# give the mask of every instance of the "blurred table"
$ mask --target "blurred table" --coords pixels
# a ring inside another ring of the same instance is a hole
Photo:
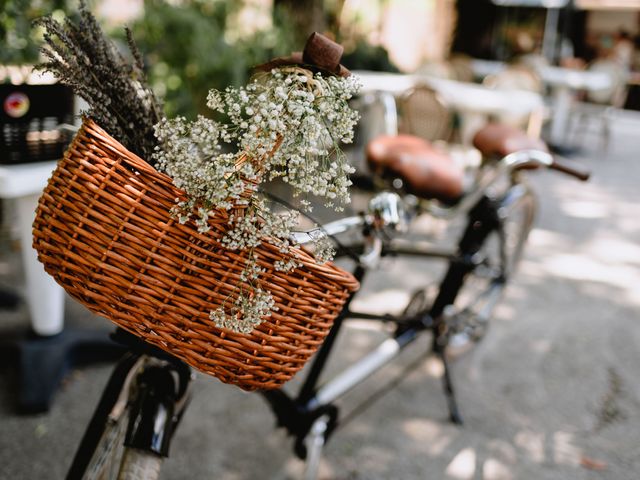
[[[25,334],[18,332],[13,338],[7,334],[0,338],[3,350],[17,350],[19,359],[20,388],[18,406],[22,412],[41,412],[49,409],[54,394],[67,370],[75,365],[98,361],[113,360],[122,354],[122,348],[109,339],[107,330],[74,329],[64,328],[64,291],[45,271],[32,246],[32,227],[39,198],[56,165],[56,160],[47,162],[0,166],[0,198],[14,201],[16,208],[16,220],[20,237],[21,251],[26,283],[26,301],[30,315],[31,331]]]
[[[550,125],[549,138],[550,143],[556,146],[564,145],[570,115],[576,91],[584,90],[593,92],[610,88],[612,84],[612,78],[604,72],[585,70],[577,70],[554,66],[543,66],[536,69],[545,84],[551,88],[553,99],[553,114]]]
[[[606,73],[598,71],[584,70],[548,65],[541,65],[532,67],[540,76],[541,80],[550,87],[565,86],[574,89],[596,90],[609,88],[611,84],[610,78]],[[477,78],[483,78],[489,75],[494,75],[504,70],[509,66],[505,62],[490,60],[473,59],[471,63],[473,71]]]
[[[461,113],[462,124],[460,128],[464,142],[469,142],[476,129],[482,126],[488,116],[495,115],[529,116],[545,107],[542,97],[536,93],[524,91],[509,91],[495,90],[478,84],[438,78],[422,75],[397,74],[363,71],[352,72],[360,78],[363,92],[372,91],[384,91],[399,95],[418,84],[426,85],[435,90],[451,108]]]
[[[553,113],[550,125],[549,141],[558,146],[564,143],[570,113],[576,91],[584,90],[593,92],[610,88],[612,84],[612,79],[608,74],[602,71],[572,69],[563,67],[546,65],[540,65],[533,67],[545,85],[551,89],[553,100]],[[508,67],[505,62],[475,59],[471,61],[474,74],[479,77],[496,74]]]

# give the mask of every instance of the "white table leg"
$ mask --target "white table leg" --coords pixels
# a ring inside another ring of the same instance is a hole
[[[569,88],[559,86],[555,88],[554,97],[554,101],[551,124],[550,127],[550,142],[554,145],[560,146],[565,143],[569,118],[570,111],[573,99],[572,93]]]
[[[26,295],[31,318],[32,328],[38,335],[47,336],[58,334],[63,330],[64,318],[64,290],[45,271],[43,266],[37,259],[37,254],[32,245],[32,226],[38,201],[40,194],[19,197],[15,199],[17,210],[23,265],[25,270],[26,284]]]

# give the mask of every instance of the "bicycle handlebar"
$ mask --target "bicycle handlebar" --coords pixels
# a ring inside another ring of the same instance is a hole
[[[528,168],[542,166],[573,176],[582,181],[587,181],[590,177],[590,172],[589,170],[563,158],[540,150],[522,150],[510,154],[503,158],[502,162],[507,169],[515,170]]]
[[[442,208],[432,205],[426,210],[437,217],[448,218],[454,215],[459,211],[471,208],[495,181],[502,175],[522,169],[542,167],[549,168],[572,176],[584,182],[590,178],[589,170],[563,158],[542,150],[520,150],[507,155],[501,159],[498,166],[491,175],[481,180],[471,192],[467,193],[454,208]],[[382,192],[372,199],[369,205],[369,212],[355,216],[340,219],[309,231],[292,233],[291,239],[294,243],[303,245],[314,241],[323,236],[332,236],[369,225],[375,228],[384,228],[391,225],[393,230],[402,230],[404,223],[402,218],[405,214],[403,203],[397,195],[386,192]],[[372,244],[372,251],[377,250],[378,245]]]
[[[591,172],[587,169],[581,166],[576,165],[572,162],[570,163],[563,159],[561,161],[556,157],[551,165],[549,165],[549,168],[572,176],[576,178],[581,181],[586,181],[590,178]]]

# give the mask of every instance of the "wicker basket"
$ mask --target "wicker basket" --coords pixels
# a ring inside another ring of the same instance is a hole
[[[215,327],[209,316],[235,289],[246,261],[242,253],[226,250],[217,240],[227,229],[224,215],[216,215],[211,221],[211,231],[202,235],[192,222],[182,225],[174,221],[169,212],[177,197],[184,197],[184,193],[173,186],[170,179],[127,150],[92,121],[87,119],[53,174],[40,199],[34,226],[34,247],[47,272],[74,298],[96,313],[109,319],[124,329],[169,352],[199,370],[247,390],[276,388],[291,378],[319,347],[350,294],[360,286],[353,276],[330,263],[320,265],[304,250],[293,251],[303,266],[290,272],[275,271],[273,262],[283,257],[277,248],[265,243],[259,247],[260,264],[267,269],[263,286],[272,293],[278,309],[248,335]]]

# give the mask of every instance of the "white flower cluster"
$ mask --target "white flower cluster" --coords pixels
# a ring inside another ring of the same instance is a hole
[[[277,309],[273,298],[269,292],[261,289],[255,289],[251,295],[241,295],[237,297],[231,309],[230,313],[221,307],[210,313],[210,317],[216,324],[219,328],[226,328],[241,333],[249,333],[262,322],[263,318],[271,315],[272,311]]]
[[[158,167],[172,178],[175,185],[186,192],[188,200],[178,200],[173,212],[182,224],[192,219],[202,233],[208,230],[210,218],[225,211],[229,219],[229,230],[222,240],[224,247],[234,250],[246,250],[250,253],[239,285],[227,304],[211,313],[211,317],[219,327],[245,333],[249,332],[274,310],[274,302],[270,293],[262,288],[260,279],[265,270],[259,266],[255,248],[265,241],[277,245],[285,258],[275,263],[277,269],[287,271],[297,267],[298,263],[292,254],[289,238],[297,222],[297,212],[272,213],[261,198],[258,189],[262,181],[279,178],[292,186],[294,195],[303,195],[302,205],[310,211],[309,194],[325,197],[325,204],[339,210],[349,201],[349,174],[353,172],[340,148],[340,143],[351,143],[358,114],[349,107],[348,101],[358,89],[355,77],[326,77],[298,67],[283,67],[256,76],[246,87],[228,88],[223,92],[213,90],[208,94],[207,107],[228,117],[228,122],[222,123],[200,116],[192,123],[181,117],[159,122],[155,131],[159,144],[154,158]],[[317,261],[325,261],[331,258],[331,244],[325,237],[316,251]],[[236,144],[237,153],[224,153],[220,142]]]

